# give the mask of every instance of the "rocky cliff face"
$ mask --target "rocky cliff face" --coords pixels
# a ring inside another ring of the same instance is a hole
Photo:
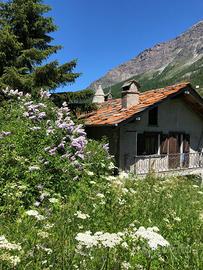
[[[196,66],[203,69],[203,61],[201,61],[203,58],[203,21],[201,21],[176,38],[166,42],[158,44],[151,48],[146,50],[141,53],[136,57],[125,63],[111,70],[105,75],[101,78],[91,84],[89,88],[95,89],[100,83],[104,89],[110,86],[126,80],[133,77],[141,75],[145,76],[147,73],[149,78],[154,76],[154,74],[159,75],[162,73],[162,78],[166,79],[173,78],[175,72],[176,73],[181,72],[183,78],[188,76],[187,75],[191,75],[188,69],[189,65],[194,67],[194,63],[198,63]],[[186,73],[182,74],[182,72],[184,69]],[[195,72],[193,67],[191,72]]]

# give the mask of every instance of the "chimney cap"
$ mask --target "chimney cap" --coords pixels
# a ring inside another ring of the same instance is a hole
[[[130,89],[130,87],[133,83],[138,87],[136,88],[140,88],[140,84],[135,80],[130,80],[126,82],[122,85],[122,87],[123,89],[129,87]]]
[[[101,85],[99,85],[95,92],[92,102],[93,103],[99,103],[97,104],[102,103],[105,101],[105,95]]]
[[[104,96],[104,92],[102,88],[101,84],[99,84],[98,87],[95,92],[95,95]]]

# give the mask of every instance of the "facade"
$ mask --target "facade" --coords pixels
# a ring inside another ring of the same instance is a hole
[[[202,153],[203,143],[203,100],[189,83],[183,83],[160,89],[152,90],[142,93],[139,92],[139,84],[134,81],[129,81],[123,86],[122,99],[110,100],[98,104],[98,110],[85,117],[86,128],[88,136],[95,139],[100,139],[104,136],[109,139],[110,153],[115,156],[117,166],[122,170],[126,170],[134,172],[139,175],[144,175],[152,171],[160,173],[177,172],[202,171],[203,163]]]

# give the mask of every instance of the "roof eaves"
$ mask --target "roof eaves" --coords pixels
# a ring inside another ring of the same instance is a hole
[[[165,101],[170,98],[172,98],[180,94],[185,91],[188,86],[195,92],[193,93],[196,93],[190,84],[189,84],[185,86],[184,87],[179,89],[177,92],[169,94],[169,95],[162,99],[148,106],[147,106],[141,110],[137,112],[128,118],[120,122],[119,121],[119,125],[124,125],[128,123],[136,116],[137,116],[145,111],[149,110],[156,106],[164,101]],[[200,98],[202,99],[201,96]],[[203,100],[202,101],[203,103]]]

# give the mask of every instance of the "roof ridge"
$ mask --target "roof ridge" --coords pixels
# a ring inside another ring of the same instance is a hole
[[[172,88],[175,87],[183,85],[188,85],[191,83],[189,82],[182,82],[175,84],[166,86],[161,88],[156,88],[145,91],[140,93],[142,95],[146,93],[157,91],[161,91],[162,90],[167,89],[167,90]]]

